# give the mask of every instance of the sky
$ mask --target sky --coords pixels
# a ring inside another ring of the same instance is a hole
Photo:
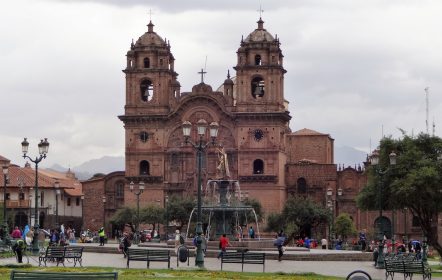
[[[307,128],[331,135],[335,140],[335,146],[349,146],[368,152],[377,146],[382,135],[400,137],[402,129],[411,135],[426,131],[426,94],[424,90],[428,86],[429,114],[429,134],[433,131],[432,124],[435,123],[435,135],[442,136],[442,39],[440,31],[442,24],[442,1],[418,0],[263,0],[259,1],[155,0],[11,0],[2,2],[0,13],[0,154],[17,164],[23,165],[25,161],[21,156],[21,143],[26,136],[30,143],[29,154],[33,159],[38,155],[37,142],[46,137],[50,143],[48,156],[39,166],[48,167],[55,163],[70,167],[104,156],[124,156],[124,128],[117,116],[124,114],[125,94],[125,77],[121,70],[125,68],[126,56],[132,39],[136,39],[146,32],[149,19],[155,24],[154,31],[170,43],[182,92],[191,91],[192,86],[200,82],[198,71],[205,66],[207,73],[204,81],[215,89],[224,81],[228,69],[233,76],[237,50],[242,36],[246,36],[256,28],[261,4],[264,27],[272,34],[278,36],[284,56],[285,78],[285,97],[288,101],[292,119],[290,125],[292,131]]]

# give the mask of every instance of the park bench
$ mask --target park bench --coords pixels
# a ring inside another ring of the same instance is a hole
[[[129,248],[127,254],[127,268],[129,268],[129,263],[131,260],[134,261],[146,261],[147,263],[147,268],[149,268],[150,264],[150,262],[167,262],[168,264],[168,268],[170,268],[170,251],[168,250],[155,250],[135,249]]]
[[[427,279],[431,279],[431,270],[429,266],[420,260],[410,260],[406,258],[401,259],[385,259],[385,272],[386,280],[390,277],[393,280],[395,273],[402,273],[404,276],[404,280],[409,279],[411,280],[414,274],[422,274],[424,280]]]
[[[77,263],[77,261],[82,268],[82,255],[84,247],[73,247],[67,246],[66,248],[65,246],[64,257],[65,259],[70,260],[68,259],[73,259],[74,263],[74,267],[75,267]]]
[[[64,267],[64,247],[54,246],[49,246],[45,249],[47,250],[43,252],[39,255],[39,265],[40,267],[43,261],[45,265],[46,267],[47,265],[47,261],[53,261],[57,263],[57,267],[60,263],[62,263]]]
[[[239,252],[224,252],[221,258],[221,271],[223,268],[223,264],[226,263],[241,263],[242,265],[242,271],[244,271],[244,264],[262,264],[263,266],[263,273],[265,270],[265,253],[261,253]]]
[[[118,272],[53,272],[31,271],[22,271],[12,270],[11,272],[10,279],[21,279],[25,280],[32,279],[57,280],[74,279],[87,279],[91,280],[100,279],[110,279],[108,280],[114,279],[114,280],[118,279]]]

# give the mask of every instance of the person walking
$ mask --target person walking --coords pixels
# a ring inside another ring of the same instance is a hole
[[[250,226],[249,231],[249,237],[252,239],[256,238],[255,237],[255,232],[252,226]]]
[[[226,251],[226,248],[231,245],[230,244],[229,240],[226,235],[227,234],[223,234],[221,238],[220,237],[219,246],[220,251],[217,257],[218,259],[222,257]]]
[[[131,245],[131,241],[128,232],[125,231],[123,234],[122,241],[121,239],[122,251],[125,259],[127,256],[128,249]]]
[[[100,243],[99,247],[100,246],[104,246],[105,238],[105,232],[103,227],[102,226],[98,232]]]
[[[276,239],[274,243],[278,250],[278,261],[281,261],[284,251],[284,246],[286,240],[286,236],[282,229],[277,235]]]

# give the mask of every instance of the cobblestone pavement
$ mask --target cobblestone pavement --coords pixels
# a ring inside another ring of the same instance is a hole
[[[368,272],[373,279],[385,279],[385,272],[381,269],[377,269],[373,266],[373,262],[341,261],[292,261],[284,260],[280,262],[276,260],[266,260],[265,271],[270,272],[300,273],[313,272],[318,274],[334,276],[345,277],[351,272],[355,270],[362,270]],[[111,267],[118,268],[126,268],[126,259],[124,259],[122,254],[117,253],[117,246],[112,244],[107,244],[106,247],[115,247],[115,253],[103,253],[83,252],[83,266]],[[217,258],[205,257],[205,267],[209,270],[221,270],[220,262]],[[171,258],[171,269],[187,269],[194,268],[194,258],[190,257],[190,267],[185,263],[177,267],[177,261],[175,256]],[[249,264],[244,266],[244,271],[251,272],[262,272],[262,265],[253,265]],[[223,270],[234,271],[241,271],[241,264],[223,264]],[[130,268],[146,268],[146,262],[131,261]],[[167,268],[167,263],[158,262],[152,262],[150,265],[151,268]],[[12,258],[0,259],[1,265],[17,262]],[[31,264],[38,266],[38,258],[33,257],[29,259]],[[312,250],[311,254],[319,254],[321,250],[316,251]],[[67,267],[72,267],[74,263],[66,262]],[[433,280],[442,280],[442,278],[433,278]],[[49,266],[53,266],[56,264],[50,263]],[[295,254],[297,252],[286,252]],[[399,275],[397,277],[402,278]]]

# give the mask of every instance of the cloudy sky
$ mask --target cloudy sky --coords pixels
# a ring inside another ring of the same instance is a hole
[[[307,128],[330,134],[335,140],[336,146],[351,146],[367,152],[376,145],[383,133],[399,137],[398,127],[415,134],[426,129],[425,87],[429,87],[429,111],[430,131],[434,119],[436,134],[440,136],[442,129],[442,41],[440,28],[442,24],[442,1],[418,0],[278,0],[219,1],[195,0],[191,1],[137,0],[11,0],[2,2],[0,13],[0,154],[19,164],[23,164],[20,144],[24,136],[29,138],[31,155],[36,157],[38,140],[46,136],[51,144],[48,158],[42,163],[43,167],[57,163],[71,167],[96,157],[124,155],[124,129],[117,116],[123,114],[125,80],[122,71],[126,63],[125,56],[132,38],[136,39],[146,31],[151,9],[155,32],[169,40],[176,60],[175,65],[183,91],[190,91],[192,86],[201,80],[197,72],[206,64],[206,82],[216,88],[224,81],[228,68],[232,73],[236,60],[236,53],[242,35],[246,36],[256,28],[261,3],[265,28],[271,33],[278,35],[285,58],[285,95],[290,104],[292,131]]]

